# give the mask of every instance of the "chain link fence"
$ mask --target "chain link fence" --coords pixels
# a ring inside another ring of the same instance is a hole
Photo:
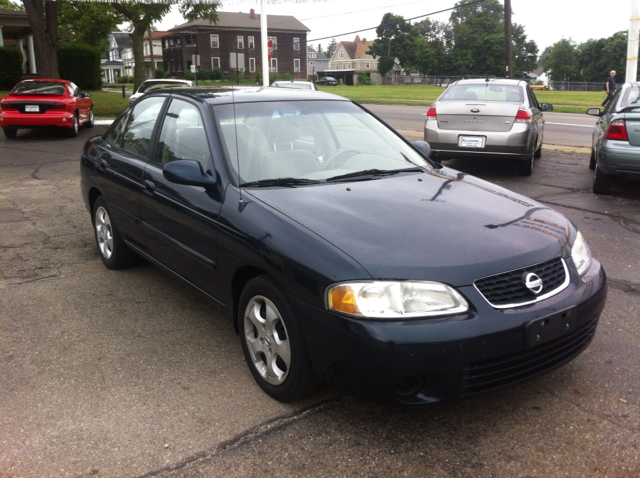
[[[388,75],[389,84],[396,85],[429,85],[442,87],[446,87],[453,82],[463,79],[483,79],[487,77],[479,75],[453,76],[449,76],[445,75],[441,76],[397,75]],[[564,91],[604,91],[604,80],[600,82],[559,81],[550,81],[549,86],[551,90]],[[535,80],[530,80],[531,84],[535,84]]]

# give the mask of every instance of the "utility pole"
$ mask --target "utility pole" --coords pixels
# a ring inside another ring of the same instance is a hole
[[[627,58],[625,82],[633,82],[637,81],[638,60],[639,42],[640,18],[640,0],[631,0],[631,13],[629,30],[628,35],[628,43]]]
[[[512,41],[511,18],[511,0],[504,0],[504,16],[505,38],[505,56],[506,78],[513,78],[512,59]]]

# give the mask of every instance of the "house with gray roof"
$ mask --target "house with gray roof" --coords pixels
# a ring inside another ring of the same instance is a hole
[[[199,59],[199,69],[220,69],[227,78],[233,76],[235,69],[242,70],[244,76],[255,77],[262,64],[261,45],[260,16],[252,8],[249,13],[237,12],[218,12],[219,20],[215,25],[201,19],[185,23],[170,29],[168,34],[162,37],[162,49],[165,69],[172,77],[185,78],[185,71],[190,71],[194,57]],[[268,15],[267,20],[268,39],[273,42],[274,48],[270,64],[270,72],[288,73],[295,79],[307,79],[308,70],[307,51],[307,36],[310,30],[293,16],[279,15]]]
[[[319,74],[330,68],[329,67],[329,63],[330,59],[321,52],[321,48],[319,45],[317,51],[311,46],[307,46],[308,66],[308,71],[310,76],[314,77],[319,77]]]

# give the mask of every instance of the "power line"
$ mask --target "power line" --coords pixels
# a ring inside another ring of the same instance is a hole
[[[444,12],[453,10],[472,5],[484,2],[484,0],[478,0],[471,2],[438,11],[402,20],[408,21],[429,16]],[[376,29],[379,25],[367,28],[355,31],[338,34],[310,40],[307,40],[307,42],[313,42],[326,39],[342,36],[344,36],[371,30]],[[397,21],[396,24],[400,24]]]
[[[390,5],[384,6],[368,9],[361,9],[356,11],[339,13],[337,14],[333,14],[320,17],[314,17],[310,18],[300,19],[300,21],[315,20],[332,17],[359,13],[387,8],[416,4],[417,3],[424,3],[424,0],[420,0],[412,2]]]

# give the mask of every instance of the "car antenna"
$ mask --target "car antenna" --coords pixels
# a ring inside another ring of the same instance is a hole
[[[235,89],[232,85],[231,90],[232,99],[234,124],[235,147],[237,166],[238,178],[239,200],[239,204],[238,208],[239,212],[243,211],[246,205],[247,204],[243,201],[241,181],[241,176],[239,156],[239,150],[237,128],[236,103],[235,105]]]

